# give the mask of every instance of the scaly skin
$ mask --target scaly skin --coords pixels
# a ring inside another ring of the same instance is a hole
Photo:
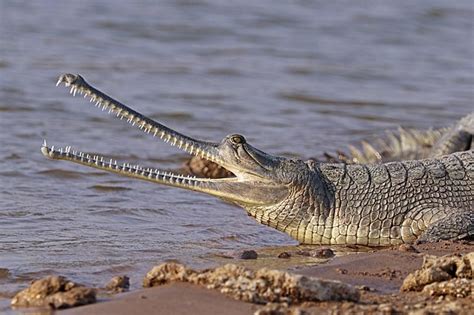
[[[448,155],[438,159],[417,160],[382,164],[354,165],[319,163],[298,163],[295,170],[301,183],[295,185],[289,196],[279,203],[270,207],[256,207],[248,209],[249,213],[260,222],[284,232],[303,243],[314,244],[360,244],[374,246],[415,242],[430,226],[438,221],[463,212],[468,213],[471,218],[470,226],[461,232],[462,226],[454,227],[456,232],[453,238],[464,237],[473,234],[474,170],[474,155],[472,150]]]
[[[143,168],[125,163],[121,165],[110,159],[65,149],[55,149],[44,143],[41,150],[47,158],[65,160],[139,179],[209,194],[241,206],[260,222],[287,233],[302,243],[315,244],[358,244],[375,246],[417,241],[436,241],[442,239],[458,239],[474,236],[474,154],[472,150],[447,155],[437,158],[380,164],[354,165],[327,163],[320,163],[312,160],[305,162],[299,160],[269,155],[253,147],[240,135],[229,135],[219,143],[200,141],[179,133],[129,108],[89,85],[82,77],[66,73],[57,81],[71,87],[71,93],[84,94],[111,113],[135,126],[176,146],[191,154],[210,160],[231,172],[235,177],[217,179],[188,177],[165,172],[157,169]],[[457,138],[454,133],[449,139]]]

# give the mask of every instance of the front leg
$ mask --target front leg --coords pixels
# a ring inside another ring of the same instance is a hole
[[[453,209],[450,211],[445,211],[451,214],[432,223],[420,236],[417,240],[418,243],[431,242],[436,242],[442,240],[449,240],[472,239],[474,238],[474,213],[473,209],[461,211]]]

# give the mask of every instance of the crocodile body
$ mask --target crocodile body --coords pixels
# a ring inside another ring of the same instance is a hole
[[[313,244],[356,244],[376,246],[418,241],[436,241],[442,239],[459,239],[474,236],[474,150],[469,150],[433,158],[398,162],[365,164],[329,163],[291,159],[267,154],[248,144],[243,136],[235,134],[227,136],[219,143],[201,141],[179,133],[131,109],[89,85],[81,76],[68,74],[60,77],[58,84],[62,83],[71,88],[71,93],[83,94],[111,113],[135,126],[178,147],[191,154],[213,162],[230,172],[234,176],[220,179],[192,177],[169,173],[157,169],[143,168],[71,150],[71,148],[55,149],[44,143],[41,150],[47,158],[65,160],[139,179],[209,194],[241,206],[258,221],[290,235],[302,243]],[[454,132],[445,139],[446,143],[457,143],[459,132]],[[438,150],[451,149],[456,145],[446,145]]]
[[[248,209],[249,213],[260,222],[285,232],[303,243],[316,244],[345,244],[388,245],[419,240],[435,240],[441,238],[456,238],[472,235],[474,228],[474,155],[473,150],[451,154],[437,159],[417,160],[379,164],[355,165],[309,162],[305,163],[297,162],[300,183],[284,201],[270,207],[257,207]],[[454,222],[436,238],[433,227],[446,219]],[[465,221],[458,224],[456,220]]]

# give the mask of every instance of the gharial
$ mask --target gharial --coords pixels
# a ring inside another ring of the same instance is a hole
[[[288,234],[302,243],[313,244],[357,244],[373,246],[397,244],[406,242],[469,238],[474,237],[474,153],[472,149],[434,158],[374,164],[363,164],[327,163],[294,159],[270,155],[251,146],[242,135],[235,134],[227,136],[219,143],[197,140],[175,131],[127,107],[91,86],[80,75],[64,74],[59,79],[57,85],[64,82],[72,94],[81,93],[97,105],[145,131],[190,153],[216,163],[231,172],[235,176],[221,179],[199,178],[175,174],[156,169],[135,167],[98,156],[74,151],[69,146],[61,149],[50,147],[44,142],[41,151],[48,158],[69,161],[135,178],[209,194],[241,206],[258,221]],[[448,138],[448,145],[461,136],[456,129]]]

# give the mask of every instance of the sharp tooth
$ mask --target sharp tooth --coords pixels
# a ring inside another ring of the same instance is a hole
[[[51,148],[51,151],[54,152],[54,144]]]
[[[47,147],[47,143],[45,139],[43,141],[43,145],[41,146],[46,147]]]
[[[63,76],[59,77],[58,82],[57,80],[56,86],[60,86],[59,85],[62,81],[62,77]]]

